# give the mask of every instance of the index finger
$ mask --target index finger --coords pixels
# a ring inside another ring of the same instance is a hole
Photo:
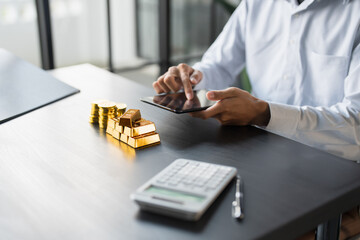
[[[193,71],[192,68],[191,68],[185,64],[179,64],[178,68],[180,72],[181,80],[183,84],[184,89],[187,99],[189,99],[189,100],[193,98],[193,94],[192,85],[190,81],[190,76]]]

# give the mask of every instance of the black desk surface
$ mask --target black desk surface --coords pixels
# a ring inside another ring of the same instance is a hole
[[[252,127],[221,127],[216,121],[195,119],[187,115],[177,115],[140,102],[138,98],[153,94],[153,90],[139,85],[89,65],[80,65],[53,71],[56,77],[80,89],[81,93],[0,125],[0,235],[8,239],[292,239],[313,228],[318,224],[360,203],[360,165],[336,157]],[[174,160],[179,157],[236,166],[245,183],[245,219],[239,223],[231,218],[231,203],[234,198],[235,185],[233,181],[210,208],[199,222],[192,223],[139,211],[138,207],[129,199],[130,193]],[[110,137],[88,123],[91,100],[104,98],[127,103],[130,108],[140,108],[144,118],[154,121],[161,138],[161,145],[136,151]]]

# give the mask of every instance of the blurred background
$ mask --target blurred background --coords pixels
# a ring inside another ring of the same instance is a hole
[[[217,37],[233,11],[241,0],[77,0],[0,0],[0,47],[8,50],[37,66],[47,69],[57,68],[84,63],[89,63],[109,70],[145,85],[151,86],[152,82],[170,66],[183,62],[191,64],[199,60],[205,51]]]

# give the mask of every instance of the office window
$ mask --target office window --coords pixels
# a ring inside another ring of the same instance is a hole
[[[171,19],[170,33],[171,39],[171,60],[175,63],[184,59],[199,59],[201,56],[220,32],[230,16],[230,13],[219,4],[214,1],[206,0],[171,0]],[[139,38],[138,41],[138,56],[144,58],[151,60],[158,60],[159,48],[159,43],[158,35],[159,27],[158,16],[159,2],[154,0],[137,0],[137,29]],[[235,6],[239,3],[239,0],[233,0],[229,2]]]
[[[0,48],[3,48],[28,61],[38,66],[41,66],[40,52],[37,23],[37,17],[35,4],[34,0],[0,0]]]
[[[53,32],[55,63],[57,67],[72,65],[87,62],[102,67],[108,67],[108,42],[107,19],[106,0],[51,0],[51,8]],[[115,68],[123,67],[129,65],[135,64],[138,60],[136,53],[135,16],[135,1],[133,0],[110,1],[112,40],[112,51]]]
[[[198,60],[201,56],[208,48],[219,34],[230,16],[230,13],[226,11],[223,7],[214,1],[202,0],[172,0],[171,36],[172,42],[171,54],[173,62],[177,62],[177,58],[181,61],[183,59],[193,59]],[[236,6],[235,1],[230,2]]]
[[[105,1],[95,0],[50,0],[50,4],[54,52],[55,63],[56,67],[66,66],[88,62],[102,67],[106,66],[106,54],[107,44],[106,40]]]
[[[138,56],[150,60],[154,60],[152,61],[158,60],[159,46],[159,25],[158,18],[159,10],[159,5],[158,1],[150,0],[134,0],[138,2],[136,6],[137,22],[137,38],[138,36],[137,43],[137,52]]]

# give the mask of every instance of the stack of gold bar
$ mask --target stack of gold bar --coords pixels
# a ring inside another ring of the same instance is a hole
[[[155,132],[156,128],[154,123],[148,120],[141,118],[140,110],[134,109],[130,109],[120,117],[114,118],[110,118],[108,122],[106,132],[111,135],[115,138],[125,143],[134,148],[139,148],[157,144],[160,143],[160,139],[159,134]]]

